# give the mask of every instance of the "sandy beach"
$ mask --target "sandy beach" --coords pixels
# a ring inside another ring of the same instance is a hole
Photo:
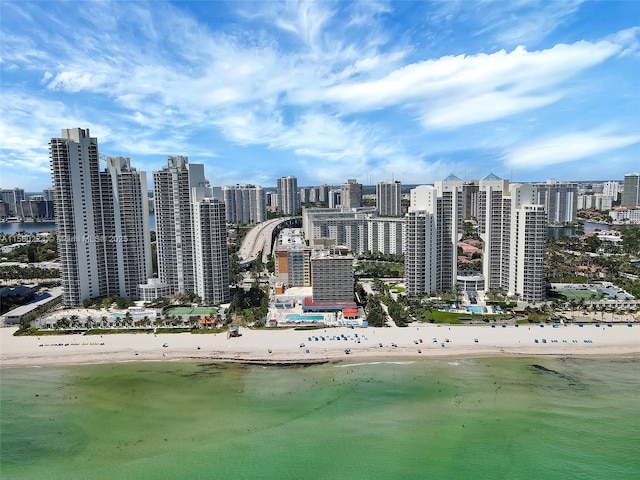
[[[513,326],[453,326],[421,325],[404,328],[369,328],[363,329],[331,328],[308,331],[284,330],[251,330],[243,327],[239,338],[228,338],[226,333],[212,334],[122,334],[86,336],[80,334],[33,337],[14,337],[15,328],[0,328],[0,365],[4,367],[39,366],[140,361],[169,361],[187,359],[283,364],[401,358],[558,355],[591,356],[640,356],[640,325],[614,324],[610,327],[605,323],[597,327],[591,324],[552,327],[533,325]]]

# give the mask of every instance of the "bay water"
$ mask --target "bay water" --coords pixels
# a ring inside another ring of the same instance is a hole
[[[4,368],[0,370],[0,477],[4,479],[390,479],[495,479],[632,479],[640,473],[640,359],[536,358],[427,359],[413,362],[375,361],[290,367],[272,367],[196,362],[145,362],[37,368]]]

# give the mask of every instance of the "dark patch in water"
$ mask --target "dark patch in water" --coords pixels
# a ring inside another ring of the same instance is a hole
[[[550,374],[562,379],[568,382],[567,385],[572,388],[581,390],[585,389],[584,385],[581,385],[577,379],[556,370],[551,369],[537,364],[532,364],[529,366],[539,372]]]

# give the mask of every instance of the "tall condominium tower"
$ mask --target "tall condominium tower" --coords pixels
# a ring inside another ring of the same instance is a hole
[[[380,216],[399,216],[402,214],[401,201],[401,183],[398,181],[384,181],[378,183],[376,187],[376,203]]]
[[[578,183],[558,182],[554,180],[549,180],[545,183],[535,184],[538,190],[537,195],[537,203],[542,204],[545,209],[548,224],[552,225],[556,224],[575,223],[577,220],[577,205]]]
[[[299,198],[297,190],[297,178],[294,176],[289,176],[285,177],[281,177],[277,179],[277,204],[279,211],[286,215],[297,215],[299,211]]]
[[[226,221],[231,224],[247,225],[260,223],[267,220],[266,199],[265,191],[260,186],[241,184],[233,186],[226,186],[222,188],[222,193],[226,209]]]
[[[207,187],[194,187],[192,191],[193,235],[195,290],[205,304],[218,304],[228,302],[230,297],[229,284],[229,270],[227,244],[227,234],[225,216],[225,204],[217,199],[213,198],[211,189]]]
[[[538,302],[544,300],[545,292],[544,267],[546,234],[546,215],[544,205],[538,203],[537,186],[529,184],[514,184],[510,186],[507,180],[502,180],[492,174],[480,181],[479,202],[479,233],[484,242],[483,271],[486,290],[501,290],[510,295],[518,295],[521,300],[528,302]]]
[[[151,244],[150,237],[148,199],[148,192],[146,174],[131,167],[130,159],[126,157],[106,157],[107,169],[100,173],[100,183],[103,201],[104,218],[103,233],[106,237],[105,248],[108,260],[105,266],[108,273],[109,291],[118,291],[121,297],[138,299],[138,285],[143,283],[152,273]],[[114,199],[111,201],[104,201],[106,199]]]
[[[151,272],[150,245],[147,221],[148,223],[146,180],[145,174],[131,168],[128,159],[108,159],[106,172],[99,172],[98,140],[91,136],[88,129],[63,129],[61,138],[52,138],[49,145],[54,191],[54,206],[58,237],[58,248],[61,267],[61,278],[63,289],[63,303],[70,306],[81,304],[83,300],[115,295],[137,299],[137,285]]]
[[[546,213],[544,205],[531,203],[535,201],[535,188],[530,185],[513,185],[511,189],[512,205],[512,219],[510,229],[510,249],[509,284],[507,293],[512,295],[517,294],[521,300],[528,302],[539,302],[544,300],[546,287],[544,267],[547,232]]]
[[[640,204],[640,173],[629,173],[624,176],[623,188],[621,205],[628,207],[634,207]]]
[[[436,225],[437,191],[435,187],[422,185],[411,190],[411,201],[408,214],[406,218],[405,272],[407,293],[411,296],[419,296],[425,294],[434,294],[437,290],[436,284],[437,260],[437,232]]]
[[[486,290],[508,290],[508,274],[510,239],[509,239],[511,211],[511,203],[508,194],[508,180],[501,179],[491,173],[481,180],[479,187],[478,229],[480,236],[484,243],[483,266],[483,272]]]
[[[501,290],[508,294],[517,294],[522,301],[533,302],[543,301],[545,293],[544,266],[546,234],[546,221],[544,205],[538,203],[536,186],[530,184],[509,186],[509,182],[491,174],[479,182],[478,196],[478,229],[484,244],[483,269],[483,282],[477,284],[486,290]],[[453,175],[433,186],[423,185],[411,190],[411,205],[406,219],[405,270],[407,293],[414,296],[454,290],[458,278],[457,265],[457,243],[461,237],[461,225],[465,210],[465,195],[463,182]]]
[[[457,273],[457,244],[462,235],[462,224],[464,212],[464,196],[462,180],[454,175],[450,175],[445,180],[435,182],[435,187],[437,192],[436,217],[437,241],[437,255],[438,267],[436,273],[436,290],[442,292],[453,291],[456,283]]]
[[[171,294],[195,292],[194,260],[193,249],[193,225],[191,211],[191,196],[193,187],[203,187],[208,185],[204,175],[204,164],[189,164],[186,156],[168,156],[168,165],[153,173],[156,227],[157,252],[159,279],[171,287]]]
[[[341,185],[341,206],[344,208],[357,208],[362,207],[362,184],[358,183],[356,179],[349,179]]]
[[[451,175],[444,180],[436,182],[435,186],[422,185],[411,190],[411,200],[406,229],[407,233],[405,249],[405,268],[409,295],[431,294],[438,292],[448,292],[454,289],[457,276],[457,243],[461,236],[461,226],[464,207],[463,181]]]

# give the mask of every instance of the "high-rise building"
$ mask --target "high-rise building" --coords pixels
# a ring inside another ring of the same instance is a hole
[[[290,287],[307,287],[311,285],[311,266],[310,262],[312,249],[302,244],[295,244],[293,245],[281,245],[276,248],[275,253],[276,273],[277,281]]]
[[[545,259],[545,246],[547,235],[546,213],[543,205],[526,203],[513,208],[513,212],[510,236],[510,255],[509,286],[507,293],[511,295],[517,294],[520,300],[527,302],[539,302],[544,300],[546,287],[544,267]],[[512,202],[517,204],[518,186],[512,192]],[[525,189],[530,186],[523,186],[519,188]]]
[[[624,180],[622,196],[621,206],[634,207],[640,204],[640,173],[629,173],[624,176]]]
[[[100,186],[103,199],[114,199],[110,201],[103,201],[104,235],[115,240],[104,242],[108,260],[105,265],[108,273],[109,291],[119,291],[120,297],[139,299],[138,286],[152,275],[152,266],[148,203],[148,192],[146,174],[131,167],[130,158],[124,157],[106,157],[107,168],[100,173]]]
[[[327,184],[322,184],[324,185],[312,187],[310,193],[310,200],[311,202],[328,204],[329,200],[329,192],[332,188]]]
[[[20,201],[16,208],[17,208],[16,215],[24,219],[54,219],[53,201],[45,200],[44,195],[31,195],[28,199]]]
[[[301,187],[299,191],[299,195],[300,201],[301,204],[305,204],[310,203],[311,194],[312,188],[310,187]]]
[[[117,296],[138,298],[137,285],[151,273],[150,245],[148,223],[146,175],[130,167],[129,159],[107,159],[107,170],[99,172],[98,140],[91,136],[88,129],[63,129],[61,138],[52,138],[49,144],[54,193],[54,206],[58,237],[57,236],[63,291],[63,303],[68,306],[79,305],[85,300],[105,296]]]
[[[529,302],[543,301],[545,293],[544,267],[546,234],[545,209],[537,200],[537,187],[531,184],[510,184],[492,174],[479,181],[478,196],[478,231],[484,243],[483,275],[474,275],[471,283],[486,290],[500,290],[511,295],[519,295],[521,300]],[[461,237],[462,220],[465,210],[465,195],[463,181],[452,175],[434,186],[422,185],[411,190],[411,204],[406,218],[405,269],[407,292],[410,296],[453,291],[458,281],[457,260],[457,244]],[[469,277],[462,281],[465,290],[469,290]]]
[[[299,199],[297,187],[297,178],[294,176],[288,176],[284,177],[277,178],[277,207],[280,212],[286,215],[297,215],[299,212]]]
[[[195,291],[203,303],[208,305],[227,303],[230,297],[229,284],[229,274],[225,204],[218,199],[213,198],[213,193],[209,187],[193,187],[192,192],[194,271],[195,283]]]
[[[463,185],[463,220],[477,219],[478,213],[478,197],[479,185],[477,181],[471,181]]]
[[[187,157],[179,156],[168,156],[168,165],[154,173],[154,189],[159,279],[161,284],[167,286],[171,295],[178,293],[197,293],[204,304],[215,304],[224,303],[229,300],[229,272],[226,230],[226,204],[215,196],[214,188],[210,187],[204,175],[204,164],[189,164]]]
[[[510,186],[508,181],[491,174],[480,181],[479,202],[479,233],[484,242],[483,271],[486,290],[500,290],[510,295],[518,295],[521,301],[536,302],[543,301],[545,297],[544,263],[545,259],[546,227],[545,206],[539,203],[537,186],[530,184],[514,184]]]
[[[431,294],[438,292],[449,292],[454,290],[457,276],[457,243],[461,236],[461,228],[464,205],[463,181],[451,174],[445,180],[436,182],[435,186],[422,185],[411,190],[409,215],[407,217],[407,231],[405,265],[408,289],[412,295]]]
[[[226,186],[222,188],[222,194],[224,202],[226,206],[226,221],[231,224],[250,225],[260,223],[267,220],[266,197],[264,190],[260,186],[241,184],[233,186]]]
[[[311,259],[311,274],[313,303],[342,303],[353,302],[354,298],[354,284],[353,257],[349,255],[332,254],[325,251],[318,251]]]
[[[54,194],[55,190],[53,187],[48,187],[44,189],[43,190],[43,196],[46,201],[53,201]]]
[[[613,201],[617,201],[619,189],[619,182],[615,181],[608,181],[603,184],[603,195],[612,197]]]
[[[373,253],[390,254],[400,255],[404,253],[405,249],[406,223],[405,218],[371,217],[365,220],[367,228],[366,251]],[[365,252],[353,252],[360,254]]]
[[[0,189],[0,200],[8,205],[8,215],[17,215],[18,211],[18,206],[21,201],[25,199],[24,189],[18,187],[11,189]]]
[[[208,185],[204,175],[204,164],[189,164],[186,156],[168,156],[168,165],[153,173],[155,209],[158,270],[160,280],[171,288],[171,294],[195,292],[194,260],[193,247],[193,222],[191,210],[191,196],[193,187],[204,187]]]
[[[509,263],[511,203],[508,193],[508,181],[491,174],[481,180],[479,185],[478,226],[478,231],[484,243],[483,260],[483,273],[485,280],[485,289],[490,290],[508,290],[508,269]]]
[[[462,225],[464,210],[464,193],[462,180],[454,175],[449,175],[445,180],[434,182],[437,194],[437,201],[435,213],[436,217],[437,239],[437,255],[438,265],[436,271],[436,290],[442,292],[454,291],[457,275],[457,244],[462,236]]]
[[[362,184],[358,183],[356,179],[349,179],[341,185],[341,206],[344,208],[357,208],[362,207]]]
[[[547,217],[547,221],[549,225],[574,224],[577,220],[577,205],[578,183],[558,182],[554,180],[549,180],[545,183],[541,183],[535,184],[538,190],[536,202],[544,206]]]
[[[380,216],[400,216],[402,213],[401,198],[402,200],[401,189],[401,183],[398,181],[384,181],[382,182],[378,182],[376,188],[376,203]]]
[[[341,203],[341,190],[337,189],[331,189],[328,193],[328,205],[331,209],[339,207]]]
[[[436,285],[437,259],[437,229],[436,225],[437,191],[435,187],[427,185],[422,185],[410,190],[410,207],[406,217],[405,264],[406,289],[408,295],[413,296],[436,293],[437,289]]]

